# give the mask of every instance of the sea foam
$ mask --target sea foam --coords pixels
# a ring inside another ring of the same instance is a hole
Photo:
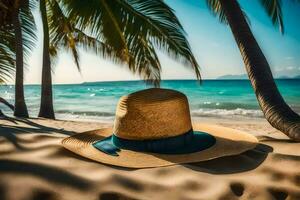
[[[263,113],[259,110],[254,110],[238,108],[230,110],[224,109],[204,109],[200,108],[202,109],[192,110],[191,112],[192,116],[199,117],[203,117],[208,116],[208,117],[227,116],[235,116],[252,117],[263,117]]]

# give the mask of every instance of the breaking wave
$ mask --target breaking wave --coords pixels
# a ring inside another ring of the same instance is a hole
[[[207,116],[207,117],[226,116],[236,116],[253,117],[263,117],[263,114],[261,110],[254,110],[238,108],[230,110],[224,109],[202,109],[202,108],[200,109],[191,111],[191,115],[195,117],[203,117]]]
[[[56,113],[61,114],[69,114],[83,116],[90,116],[107,117],[111,117],[115,115],[115,113],[109,112],[105,112],[89,111],[78,111],[62,110],[59,110],[55,111]]]

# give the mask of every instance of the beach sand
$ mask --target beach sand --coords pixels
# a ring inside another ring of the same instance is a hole
[[[257,136],[261,143],[254,149],[237,156],[231,156],[203,162],[158,168],[134,170],[109,166],[94,162],[80,157],[65,149],[60,145],[60,141],[64,138],[75,133],[112,126],[113,125],[94,122],[88,122],[33,119],[26,120],[10,118],[5,120],[0,120],[0,200],[56,200],[60,199],[69,200],[111,200],[118,199],[122,200],[129,199],[157,200],[162,199],[174,200],[178,199],[182,200],[239,199],[261,199],[265,200],[272,199],[278,200],[283,199],[295,200],[300,199],[300,143],[292,142],[284,135],[273,128],[263,119],[239,120],[235,119],[229,120],[211,119],[196,119],[202,122],[216,124],[242,130]]]

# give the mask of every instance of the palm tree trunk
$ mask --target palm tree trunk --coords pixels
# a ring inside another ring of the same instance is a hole
[[[43,33],[44,37],[43,44],[43,57],[42,76],[41,97],[41,102],[40,106],[39,117],[47,118],[51,119],[55,119],[55,116],[53,106],[52,86],[51,69],[51,65],[49,51],[49,30],[46,9],[46,0],[40,0],[40,9],[43,27]]]
[[[23,50],[23,43],[22,30],[19,15],[20,8],[19,5],[15,5],[14,17],[13,21],[15,36],[15,41],[16,61],[16,66],[15,87],[15,106],[14,115],[17,117],[24,117],[28,118],[29,117],[24,97],[24,88],[23,84],[24,78],[24,71]],[[18,2],[15,3],[18,4]]]
[[[294,140],[300,140],[300,116],[291,109],[286,103],[282,97],[274,81],[268,62],[254,37],[237,1],[235,0],[219,0],[221,5],[224,10],[226,17],[241,53],[248,75],[260,106],[268,122],[275,128],[281,131]]]

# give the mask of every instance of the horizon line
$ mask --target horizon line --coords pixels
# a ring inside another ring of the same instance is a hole
[[[136,79],[134,80],[113,80],[95,81],[90,81],[78,83],[54,83],[51,85],[80,85],[94,83],[100,83],[119,82],[144,82],[147,84],[145,81],[145,80]],[[249,81],[249,79],[247,78],[235,78],[231,79],[223,78],[225,79],[219,78],[204,78],[206,79],[201,79],[201,81]],[[199,81],[200,83],[200,80],[196,79],[163,79],[160,81]],[[282,78],[278,77],[280,78],[274,78],[274,80],[300,80],[299,78]],[[32,83],[26,84],[26,83],[24,85],[29,86],[33,86],[42,85],[39,83]],[[0,86],[13,86],[16,84],[7,84],[3,83],[5,84],[0,84]],[[150,83],[149,85],[151,85]]]

